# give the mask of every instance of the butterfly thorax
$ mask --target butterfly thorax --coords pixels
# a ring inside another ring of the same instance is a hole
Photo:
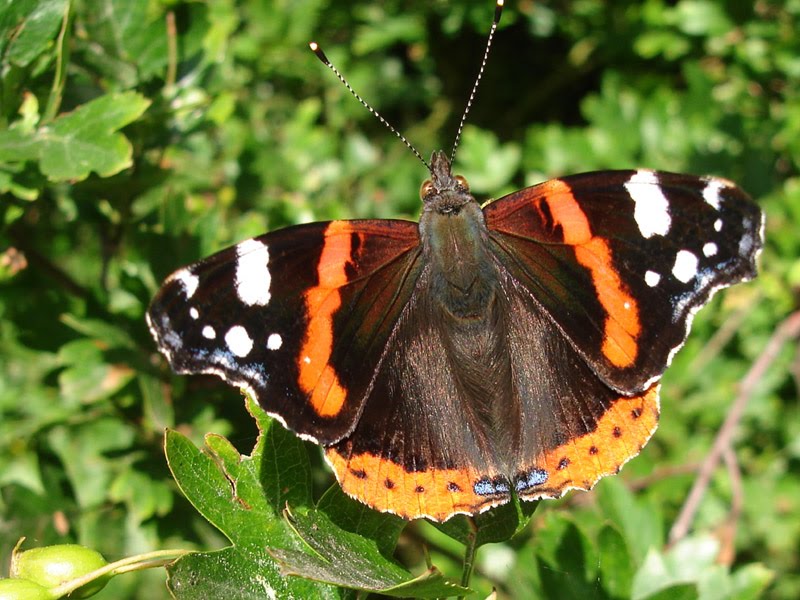
[[[490,252],[488,231],[480,205],[470,193],[465,179],[451,175],[449,161],[443,153],[435,152],[431,161],[431,179],[424,184],[422,192],[424,207],[420,222],[420,236],[428,272],[426,280],[432,298],[455,319],[470,319],[485,318],[494,298],[497,279],[496,268]]]

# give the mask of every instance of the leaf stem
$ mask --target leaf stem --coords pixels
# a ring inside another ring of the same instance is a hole
[[[65,596],[99,578],[110,574],[115,575],[127,572],[165,566],[194,551],[182,549],[172,549],[170,550],[162,550],[131,556],[106,565],[81,577],[69,581],[50,590],[52,596],[58,598]]]
[[[460,583],[462,587],[468,588],[474,568],[477,549],[477,526],[473,518],[467,516],[466,520],[470,527],[470,532],[467,537],[465,548],[464,559],[462,570],[462,575]],[[459,597],[464,599],[464,596]]]
[[[167,53],[168,59],[167,70],[165,78],[165,87],[170,95],[173,93],[173,88],[175,84],[177,75],[177,32],[174,11],[168,11],[165,17],[166,21],[167,43]]]
[[[69,49],[65,42],[67,32],[69,28],[72,4],[71,0],[67,0],[63,17],[61,29],[58,36],[56,44],[56,58],[55,73],[48,101],[44,112],[42,121],[46,123],[54,119],[58,113],[61,103],[66,80],[66,67],[69,57]]]

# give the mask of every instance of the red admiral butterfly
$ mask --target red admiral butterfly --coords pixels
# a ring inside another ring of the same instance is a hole
[[[587,489],[637,455],[656,429],[659,413],[659,379],[687,336],[692,316],[718,289],[755,277],[763,214],[736,185],[721,179],[641,170],[597,172],[556,179],[512,193],[481,208],[463,178],[451,175],[451,159],[436,151],[430,162],[431,179],[423,185],[420,223],[397,220],[334,221],[289,227],[238,244],[168,276],[149,309],[148,322],[156,341],[177,373],[214,373],[233,385],[244,388],[272,415],[300,437],[319,443],[345,492],[372,507],[408,518],[428,517],[441,522],[458,513],[475,514],[518,497],[524,500],[559,497],[570,488]]]

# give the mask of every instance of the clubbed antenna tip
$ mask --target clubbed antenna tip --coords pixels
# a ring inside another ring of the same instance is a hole
[[[430,171],[430,166],[412,144],[395,128],[381,115],[358,94],[355,91],[335,66],[329,60],[317,42],[313,41],[308,44],[310,48],[323,64],[333,71],[336,76],[354,97],[372,114],[402,141],[415,155],[425,166]]]

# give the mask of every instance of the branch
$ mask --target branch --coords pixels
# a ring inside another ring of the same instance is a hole
[[[696,512],[709,485],[712,476],[726,450],[732,447],[732,441],[736,428],[742,417],[746,406],[757,385],[763,377],[781,349],[787,341],[800,336],[800,311],[797,311],[784,320],[775,331],[762,352],[742,381],[738,394],[722,426],[719,431],[712,447],[702,464],[692,488],[669,534],[669,544],[672,545],[686,536],[690,528]]]

